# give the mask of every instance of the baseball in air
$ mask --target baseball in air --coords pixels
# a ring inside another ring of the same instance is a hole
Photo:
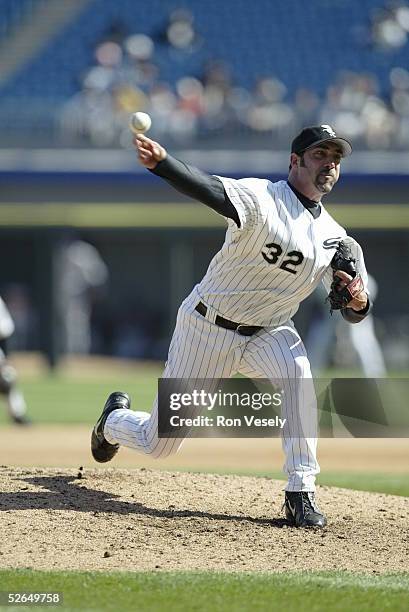
[[[131,115],[130,122],[130,127],[133,132],[137,134],[144,133],[150,129],[152,121],[150,117],[147,113],[141,112],[136,112]]]

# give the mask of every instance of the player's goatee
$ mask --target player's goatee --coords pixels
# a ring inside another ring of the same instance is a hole
[[[329,193],[332,189],[335,183],[335,178],[331,176],[331,177],[325,174],[320,173],[317,177],[316,182],[315,180],[315,185],[321,192],[325,193]]]

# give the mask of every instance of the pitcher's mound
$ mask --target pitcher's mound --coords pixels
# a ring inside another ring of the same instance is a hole
[[[99,570],[215,570],[243,571],[344,570],[380,573],[404,570],[409,564],[409,498],[319,486],[317,497],[320,507],[328,517],[329,526],[322,530],[308,530],[289,527],[283,517],[283,482],[262,478],[167,472],[143,469],[129,471],[114,469],[89,470],[8,468],[4,466],[0,468],[0,512],[2,516],[2,538],[0,544],[1,567],[8,568]]]

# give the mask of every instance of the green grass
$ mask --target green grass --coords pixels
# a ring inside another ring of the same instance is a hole
[[[133,610],[144,611],[166,610],[166,612],[187,611],[229,612],[278,610],[282,612],[316,611],[369,612],[392,610],[396,612],[409,610],[409,573],[379,576],[334,572],[270,574],[243,573],[237,574],[192,572],[110,573],[46,572],[22,570],[0,571],[1,591],[63,592],[64,602],[62,610],[114,610],[125,612]]]
[[[99,414],[107,397],[112,391],[121,390],[128,392],[137,405],[138,409],[150,411],[157,387],[157,380],[139,382],[137,376],[120,376],[115,381],[109,380],[80,379],[75,381],[59,376],[54,377],[48,377],[35,381],[23,382],[22,387],[30,410],[30,414],[36,423],[84,423],[91,424]]]
[[[380,473],[368,472],[358,473],[352,472],[346,473],[326,471],[318,476],[317,485],[331,486],[350,489],[373,492],[409,497],[409,475],[406,473],[401,474],[391,473]],[[268,472],[249,469],[242,469],[228,470],[224,469],[216,470],[212,468],[212,473],[225,474],[232,474],[246,476],[266,477],[286,481],[282,472],[273,470]],[[204,470],[188,470],[198,472],[204,472]],[[186,470],[175,470],[178,471],[188,471]]]
[[[51,374],[41,375],[35,378],[31,378],[20,375],[20,385],[24,393],[31,417],[37,423],[93,423],[96,416],[100,411],[109,393],[116,390],[122,390],[128,392],[139,409],[150,411],[152,403],[157,391],[157,379],[161,372],[160,366],[149,370],[136,368],[134,373],[128,370],[124,373],[119,375],[114,374],[107,376],[104,372],[101,376],[93,375],[82,378],[61,374]],[[0,414],[0,423],[8,422],[4,409]]]
[[[318,477],[318,483],[321,485],[333,486],[364,491],[376,492],[409,497],[409,474],[383,473],[339,473],[333,472],[323,474]]]
[[[36,376],[25,376],[23,372],[19,372],[20,380],[20,385],[25,395],[31,416],[36,423],[93,423],[108,394],[115,390],[126,390],[140,410],[150,411],[157,389],[157,380],[163,369],[161,364],[154,364],[147,366],[135,364],[135,368],[125,367],[122,373],[118,365],[108,375],[106,367],[100,374],[95,370],[79,377],[68,373],[60,372],[43,374]],[[340,377],[354,377],[358,374],[351,370],[324,371],[320,378],[327,379],[335,376]],[[4,410],[0,410],[0,424],[8,421]]]

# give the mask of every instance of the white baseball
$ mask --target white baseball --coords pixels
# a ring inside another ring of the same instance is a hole
[[[146,113],[138,111],[132,114],[130,120],[130,129],[136,134],[140,133],[144,133],[150,129],[152,122],[150,116]]]

